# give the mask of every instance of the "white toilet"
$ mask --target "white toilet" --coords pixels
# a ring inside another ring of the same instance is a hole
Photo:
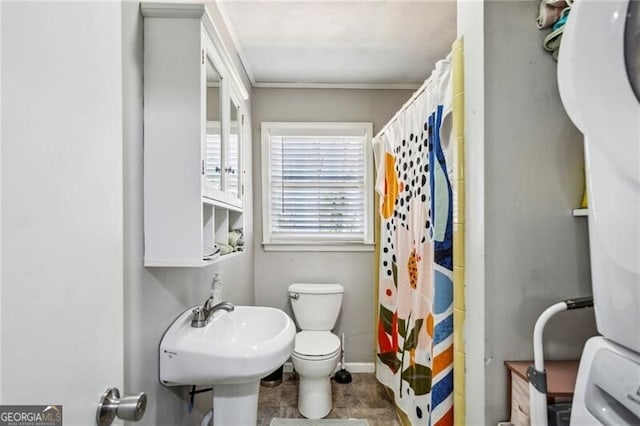
[[[332,399],[330,378],[336,368],[340,354],[340,338],[331,332],[335,324],[340,311],[344,289],[340,284],[310,284],[294,283],[289,286],[288,291],[296,321],[301,330],[295,337],[295,346],[292,358],[294,368],[299,376],[299,386],[298,409],[301,414],[307,418],[316,419],[324,417],[331,411]]]

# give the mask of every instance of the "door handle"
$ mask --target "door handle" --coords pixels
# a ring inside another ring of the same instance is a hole
[[[121,398],[118,388],[108,388],[102,395],[98,404],[96,415],[96,422],[97,426],[109,426],[114,421],[116,417],[123,420],[130,421],[139,421],[143,416],[145,412],[147,404],[147,396],[143,391],[137,395],[126,396]]]

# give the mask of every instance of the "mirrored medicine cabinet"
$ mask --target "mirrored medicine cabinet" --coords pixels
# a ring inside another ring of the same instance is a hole
[[[219,246],[229,244],[229,231],[243,227],[244,172],[242,150],[244,135],[251,130],[245,128],[244,111],[248,94],[203,4],[171,3],[142,3],[141,8],[144,19],[144,138],[145,266],[205,266],[223,259],[238,256],[240,251],[222,256],[217,253]]]

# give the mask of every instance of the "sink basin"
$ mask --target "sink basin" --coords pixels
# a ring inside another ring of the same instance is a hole
[[[283,364],[294,351],[295,325],[286,313],[278,309],[268,307],[246,306],[237,306],[233,312],[217,311],[207,325],[201,328],[191,327],[191,308],[179,316],[164,334],[160,346],[160,381],[166,385],[210,385],[251,383],[267,375]]]

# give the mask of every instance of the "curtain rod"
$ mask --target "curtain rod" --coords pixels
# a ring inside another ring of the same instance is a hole
[[[398,119],[400,114],[404,112],[425,90],[432,78],[430,75],[425,81],[411,96],[388,122],[376,135],[373,139],[376,139],[386,132],[386,131],[391,125],[394,122]]]
[[[406,110],[426,89],[428,85],[432,79],[435,73],[435,68],[429,77],[425,81],[412,95],[407,102],[406,101],[403,105],[389,121],[376,135],[374,138],[374,141],[376,139],[386,132],[390,125],[398,119],[400,114]],[[453,52],[449,52],[444,59],[436,63],[436,70],[439,63],[443,61],[451,61],[452,53]]]

